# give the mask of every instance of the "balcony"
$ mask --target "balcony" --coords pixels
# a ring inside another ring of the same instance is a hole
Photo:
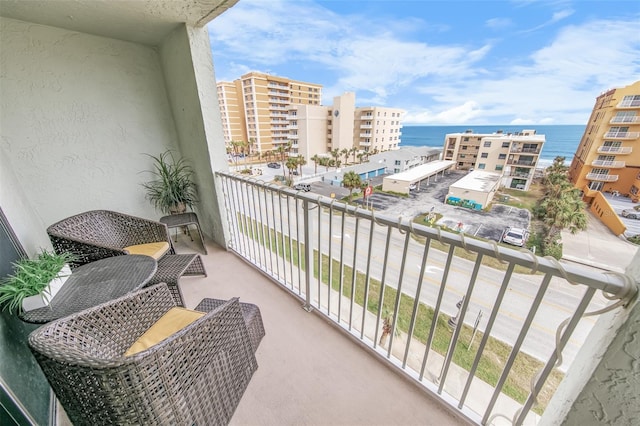
[[[636,139],[640,136],[640,132],[631,132],[609,131],[611,132],[607,132],[604,136],[605,138],[614,139]]]
[[[586,310],[599,309],[607,301],[594,296],[597,288],[607,287],[622,295],[630,291],[629,285],[606,274],[555,263],[547,259],[426,227],[380,216],[314,195],[298,195],[289,190],[252,182],[238,175],[217,173],[222,185],[231,231],[230,249],[271,279],[230,279],[253,288],[263,285],[283,289],[315,316],[307,321],[298,306],[295,318],[277,305],[265,308],[287,324],[273,328],[275,334],[285,334],[289,339],[289,328],[323,319],[380,361],[466,420],[484,425],[503,415],[519,424],[534,424],[539,415],[531,409],[547,378],[561,376],[563,370],[554,370],[557,357],[555,333],[541,330],[559,328],[558,348],[569,365],[581,348],[575,343],[585,341],[591,325],[579,319]],[[514,379],[516,364],[526,353],[538,360],[540,368],[528,397],[516,401],[503,392],[505,383]],[[500,362],[501,373],[494,379],[483,378],[477,362],[495,355],[485,352],[491,339],[497,339],[511,347],[510,355]],[[323,356],[326,345],[314,340],[334,335],[327,330],[302,330],[302,342],[320,345],[310,349],[314,357]],[[482,327],[475,346],[468,341],[475,314],[484,306],[488,320]],[[482,258],[498,258],[507,265],[500,272],[483,264]],[[461,368],[453,360],[470,350],[472,362],[468,370]],[[475,259],[463,260],[453,253],[456,246],[476,254]],[[558,313],[559,292],[573,293],[565,302],[566,315]],[[523,305],[511,298],[522,292],[530,293]],[[536,270],[539,274],[514,274],[515,267]],[[314,379],[314,389],[324,388],[324,377]],[[448,329],[445,323],[453,321],[466,326]],[[401,424],[406,421],[398,417],[381,423]],[[448,343],[435,344],[444,332]],[[404,401],[405,394],[386,393]],[[341,352],[340,369],[347,362]],[[330,378],[326,388],[336,390]],[[198,294],[191,303],[195,304],[204,294]],[[451,417],[444,424],[458,424]],[[581,284],[571,287],[566,280]],[[324,417],[319,423],[333,423]],[[544,387],[545,391],[553,393],[553,388]],[[344,394],[354,395],[346,387]],[[307,359],[306,368],[314,363]],[[437,323],[427,318],[440,318]],[[567,318],[566,327],[559,325]],[[337,423],[349,423],[345,418]]]
[[[371,138],[372,134],[369,132],[364,132],[366,133],[361,133],[358,135],[362,138]]]
[[[531,148],[513,147],[510,152],[515,153],[522,153],[539,154],[540,152],[540,148]]]
[[[640,107],[640,100],[628,100],[624,101],[621,101],[618,105],[617,103],[616,108],[621,109],[632,108],[636,108]]]
[[[640,116],[633,116],[629,117],[614,117],[610,120],[610,124],[614,124],[635,123],[640,123]]]
[[[372,129],[373,126],[370,124],[361,124],[360,127],[362,129]]]
[[[535,166],[535,162],[527,160],[520,160],[512,159],[508,159],[507,162],[507,164],[511,165],[528,166]]]
[[[617,338],[629,338],[620,351],[612,342],[590,341],[580,347],[593,316],[578,320],[591,297],[600,307],[604,303],[597,289],[606,289],[618,299],[627,291],[617,275],[566,267],[567,277],[577,284],[568,286],[561,269],[549,260],[467,239],[461,235],[424,229],[396,218],[388,219],[310,195],[296,196],[283,186],[254,184],[224,173],[228,169],[220,123],[209,113],[219,107],[215,98],[212,64],[192,58],[211,58],[208,35],[201,27],[236,1],[168,2],[160,9],[152,2],[94,2],[79,0],[84,13],[69,20],[59,2],[4,2],[0,8],[3,58],[0,97],[13,100],[1,109],[3,153],[0,157],[2,211],[29,252],[50,245],[43,226],[78,212],[105,207],[153,218],[160,215],[140,194],[148,159],[140,153],[156,154],[169,147],[194,166],[200,190],[199,215],[203,231],[220,243],[204,259],[210,273],[208,278],[185,277],[180,283],[190,308],[203,297],[238,297],[260,305],[268,333],[257,352],[259,367],[234,418],[234,424],[466,424],[500,424],[499,412],[512,419],[522,406],[525,425],[534,416],[529,391],[516,403],[501,392],[520,356],[533,350],[528,338],[542,332],[537,320],[561,311],[572,317],[558,344],[575,353],[576,341],[583,356],[606,352],[600,365],[613,365],[615,373],[576,368],[589,382],[584,391],[595,395],[594,386],[607,395],[616,384],[635,383],[634,359],[624,366],[627,345],[637,343],[638,304],[621,312],[618,324],[624,328]],[[446,351],[437,352],[435,337],[448,328],[437,322],[433,340],[421,314],[425,305],[420,301],[415,322],[411,319],[414,309],[405,297],[428,296],[432,312],[452,318],[461,295],[472,292],[460,309],[459,324],[472,324],[479,308],[474,299],[488,284],[495,297],[488,303],[473,346],[467,351],[466,325],[448,336],[453,357],[468,353],[473,363],[484,341],[504,332],[503,318],[517,319],[516,338],[505,339],[514,350],[502,360],[504,369],[487,388],[478,371],[461,372]],[[550,411],[551,422],[574,424],[576,418],[631,408],[633,392],[619,398],[598,398],[600,408],[582,403],[576,390],[558,399],[569,415]],[[382,317],[362,306],[380,306],[375,289],[386,289],[382,296],[392,309],[408,310],[410,318],[390,325],[401,334],[390,333],[380,346]],[[34,386],[24,368],[25,358],[9,363],[3,352],[2,365],[22,375],[9,386],[30,380],[27,392],[16,399],[34,414]],[[327,255],[330,244],[333,262],[318,263],[321,278],[335,275],[331,287],[300,264],[313,265],[313,254]],[[568,307],[544,303],[566,292],[580,294],[580,304]],[[545,369],[540,377],[543,382],[554,361],[553,342],[540,346]],[[505,260],[507,269],[496,274],[477,258]],[[96,93],[81,121],[72,113],[87,106],[81,87]],[[273,149],[270,139],[253,131],[249,136],[255,138],[261,151]],[[529,290],[536,293],[521,307],[514,307],[511,298]],[[113,144],[113,135],[130,135],[129,143]],[[48,416],[46,394],[42,424],[55,424]],[[84,32],[97,25],[104,30],[100,37]],[[24,69],[37,62],[41,72],[25,74]],[[46,93],[53,85],[60,89],[55,99]],[[69,60],[49,61],[52,52]],[[384,267],[386,286],[373,285],[381,280]],[[460,256],[468,251],[476,257],[470,260]],[[33,125],[33,111],[38,111],[38,125]],[[273,141],[274,147],[289,142],[285,139]],[[143,112],[145,120],[130,120]],[[112,83],[105,90],[104,77]],[[361,303],[366,294],[371,304]],[[348,275],[351,265],[358,273]],[[0,336],[3,349],[7,335]]]
[[[621,147],[607,146],[603,145],[598,147],[597,152],[603,154],[619,154],[624,155],[632,153],[633,149],[632,147]]]
[[[608,182],[614,182],[618,181],[619,177],[618,175],[614,175],[595,173],[589,173],[585,176],[587,180],[595,181]]]
[[[616,168],[624,168],[626,164],[624,161],[617,161],[599,160],[595,160],[590,164],[595,167],[611,168],[615,169]]]

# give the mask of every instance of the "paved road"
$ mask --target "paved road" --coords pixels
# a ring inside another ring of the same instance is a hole
[[[341,259],[348,265],[355,263],[358,270],[365,272],[367,255],[371,255],[371,276],[379,280],[383,276],[387,227],[376,227],[370,249],[368,245],[369,227],[368,221],[360,221],[356,240],[355,219],[346,215],[343,234],[342,216],[335,215],[330,230],[328,213],[321,210],[319,229],[317,224],[317,210],[311,214],[311,242],[317,250],[318,232],[322,235],[321,252],[328,253],[329,238],[332,242],[332,257],[337,260]],[[541,359],[546,359],[554,345],[554,333],[559,323],[570,315],[584,289],[569,285],[563,280],[554,279],[523,345],[524,351]],[[537,276],[515,274],[510,281],[509,288],[491,334],[508,343],[514,342],[540,285],[541,277]],[[415,298],[420,278],[420,271],[423,246],[409,239],[406,262],[402,264],[405,237],[395,230],[391,236],[385,283],[397,289],[400,284],[404,293]],[[480,310],[484,312],[484,320],[479,329],[484,330],[489,313],[495,304],[496,295],[504,276],[504,272],[483,266],[472,295],[466,321],[471,324]],[[263,217],[262,222],[267,223],[267,212],[274,215],[268,224],[287,235],[292,234],[295,239],[303,240],[302,226],[296,227],[296,222],[301,223],[302,210],[282,199],[274,207],[271,197],[262,201],[260,210],[250,213],[255,217]],[[470,281],[473,262],[456,257],[447,281],[442,310],[449,315],[455,315],[457,309],[455,305],[466,292]],[[429,258],[422,279],[423,288],[419,296],[421,301],[431,306],[435,306],[437,294],[441,284],[446,260],[446,253],[434,249],[429,252]],[[587,318],[581,322],[564,353],[568,361],[563,365],[567,366],[580,348],[593,324],[593,319]],[[299,272],[263,251],[264,260],[296,283],[300,283]],[[596,307],[602,307],[603,301],[597,298]],[[357,241],[357,255],[353,257]]]

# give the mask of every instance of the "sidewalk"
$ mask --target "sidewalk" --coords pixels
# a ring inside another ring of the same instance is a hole
[[[562,261],[577,263],[605,270],[625,273],[625,269],[631,262],[639,246],[632,244],[620,237],[615,236],[608,228],[589,211],[587,211],[587,230],[572,234],[567,231],[562,231],[563,253]]]

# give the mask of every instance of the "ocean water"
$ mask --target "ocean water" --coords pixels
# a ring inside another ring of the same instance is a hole
[[[522,126],[504,125],[476,125],[448,126],[413,126],[405,125],[402,129],[401,146],[425,146],[443,148],[445,135],[451,133],[463,132],[471,128],[474,133],[493,133],[500,129],[507,133],[513,133],[520,132],[525,129],[534,129],[538,135],[545,135],[546,140],[540,156],[539,166],[549,166],[557,156],[565,156],[565,164],[570,165],[585,129],[585,125],[526,125]]]

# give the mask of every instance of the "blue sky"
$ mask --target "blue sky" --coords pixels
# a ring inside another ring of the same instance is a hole
[[[486,1],[300,0],[242,0],[208,25],[217,81],[232,81],[248,71],[258,71],[323,85],[323,104],[331,105],[333,97],[347,91],[355,92],[357,106],[380,105],[405,109],[404,124],[444,125],[449,124],[586,124],[597,95],[610,88],[626,86],[640,79],[640,0],[615,1],[567,0],[545,1],[521,0]]]

